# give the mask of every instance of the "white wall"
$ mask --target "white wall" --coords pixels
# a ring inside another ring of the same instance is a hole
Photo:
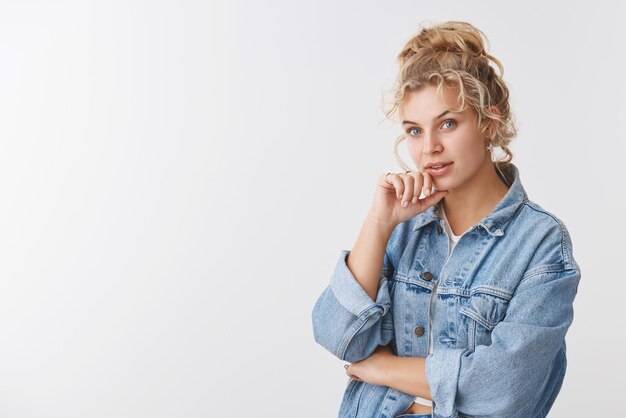
[[[3,0],[0,5],[0,417],[234,417],[246,412],[263,417],[335,417],[347,378],[341,363],[313,341],[310,316],[313,304],[329,280],[340,250],[352,248],[379,174],[399,170],[391,154],[397,128],[382,119],[381,96],[394,80],[396,54],[421,21],[466,20],[481,28],[491,40],[491,52],[503,61],[521,134],[512,147],[529,197],[561,218],[569,228],[583,276],[575,304],[575,320],[568,335],[569,370],[551,417],[605,416],[623,409],[619,388],[624,386],[623,278],[621,269],[626,163],[624,51],[626,9],[618,3],[557,1],[500,2],[348,1],[225,1],[217,2],[152,0],[62,1]]]

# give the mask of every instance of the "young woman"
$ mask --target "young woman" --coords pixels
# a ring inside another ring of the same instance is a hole
[[[397,110],[404,133],[396,140],[395,155],[405,172],[381,175],[368,213],[352,251],[342,250],[328,287],[320,295],[311,313],[315,340],[344,362],[348,380],[338,417],[466,417],[529,418],[546,417],[562,385],[566,368],[565,336],[573,318],[573,305],[581,272],[574,258],[570,237],[563,222],[528,198],[508,146],[515,133],[501,62],[486,52],[483,33],[466,22],[448,22],[422,30],[407,42],[398,57],[400,69],[390,116]],[[417,170],[411,170],[397,157],[397,145],[404,139]],[[506,158],[494,161],[491,153],[498,146]],[[489,63],[493,62],[499,69],[499,75]]]

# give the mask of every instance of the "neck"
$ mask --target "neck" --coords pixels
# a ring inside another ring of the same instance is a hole
[[[456,235],[461,233],[479,222],[491,212],[508,191],[508,187],[497,174],[495,166],[489,155],[485,162],[471,180],[459,187],[450,191],[442,201],[443,207],[451,227]]]

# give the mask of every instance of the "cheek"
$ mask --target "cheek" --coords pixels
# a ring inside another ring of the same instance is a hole
[[[483,142],[480,138],[472,136],[468,133],[459,137],[457,142],[456,140],[455,154],[460,157],[465,161],[470,162],[476,162],[482,160],[484,156],[484,148]]]
[[[407,148],[410,156],[415,165],[419,168],[421,163],[422,155],[422,148],[418,143],[415,142],[407,144]]]
[[[467,155],[472,155],[474,160],[477,161],[481,161],[484,159],[485,155],[485,149],[483,144],[482,141],[476,141],[471,147],[470,145],[466,151]]]

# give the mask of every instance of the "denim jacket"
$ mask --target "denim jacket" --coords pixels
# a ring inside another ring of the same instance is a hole
[[[560,390],[566,370],[566,352],[565,335],[573,319],[573,304],[580,278],[580,269],[573,257],[571,240],[565,225],[555,216],[529,200],[520,180],[518,168],[510,163],[503,171],[509,190],[489,215],[465,232],[449,256],[447,232],[435,206],[396,226],[387,244],[375,302],[361,287],[347,267],[346,259],[350,251],[342,250],[329,284],[317,299],[312,311],[314,340],[341,360],[353,362],[368,358],[379,345],[390,345],[397,356],[426,357],[425,370],[434,406],[433,417],[465,417],[530,418],[546,416]],[[391,388],[348,379],[339,411],[339,418],[390,418],[421,415],[399,415],[412,404],[416,397]]]

